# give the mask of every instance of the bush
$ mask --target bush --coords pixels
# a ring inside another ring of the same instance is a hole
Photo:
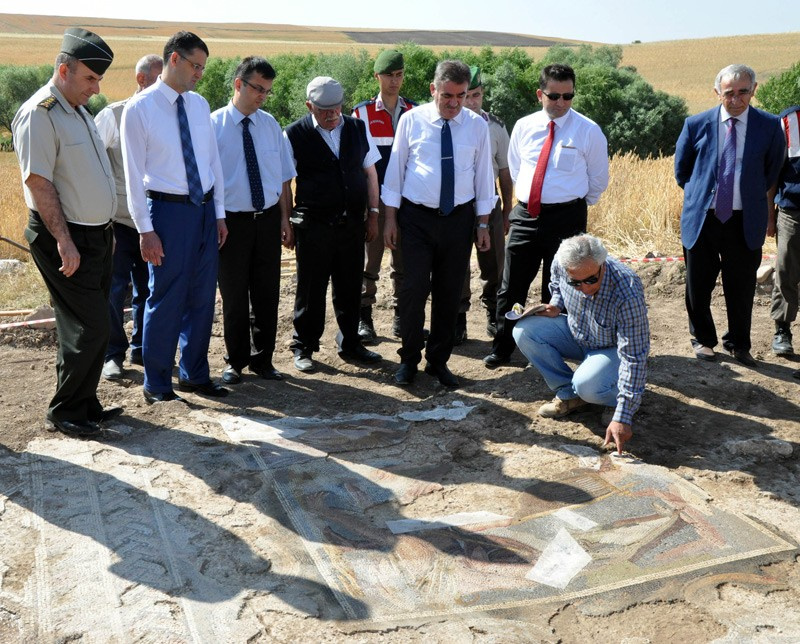
[[[793,105],[800,105],[800,61],[785,72],[769,79],[758,87],[756,95],[760,105],[763,109],[776,114]]]
[[[10,132],[11,128],[11,123],[19,107],[41,87],[46,84],[53,74],[53,65],[28,66],[0,65],[0,126]]]

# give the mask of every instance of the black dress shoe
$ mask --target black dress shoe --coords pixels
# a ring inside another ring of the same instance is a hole
[[[446,365],[435,365],[431,363],[427,363],[424,372],[435,377],[436,377],[443,386],[453,388],[459,386],[459,382]]]
[[[742,349],[729,349],[728,351],[732,357],[742,364],[748,367],[753,368],[757,367],[758,363],[756,361],[752,356],[749,351]]]
[[[283,374],[274,368],[272,364],[265,364],[267,365],[253,366],[254,365],[249,366],[249,370],[263,379],[268,380],[274,380],[279,381],[284,379]]]
[[[132,365],[136,365],[143,366],[143,358],[141,353],[131,353],[130,358],[130,362]]]
[[[97,423],[104,423],[114,419],[122,414],[124,410],[124,408],[120,406],[115,406],[103,409],[98,414],[90,414],[90,421]]]
[[[393,377],[396,384],[403,386],[411,385],[413,382],[417,372],[417,367],[414,365],[406,363],[401,363],[400,367],[396,372]]]
[[[185,403],[186,401],[172,391],[166,392],[151,392],[143,388],[144,400],[149,404],[164,402],[176,401]]]
[[[345,360],[351,360],[369,364],[373,364],[381,361],[383,359],[381,355],[368,349],[361,344],[357,344],[354,348],[347,350],[339,350],[339,356]]]
[[[222,382],[228,385],[235,385],[240,383],[242,379],[240,371],[229,365],[225,369],[222,374],[221,378]]]
[[[183,380],[179,380],[178,387],[180,391],[185,392],[196,393],[211,397],[226,397],[230,392],[230,390],[210,380],[208,382],[200,384],[194,384]]]
[[[483,362],[487,368],[495,368],[502,365],[510,362],[510,356],[504,356],[500,354],[493,352],[483,358]]]
[[[45,422],[45,428],[49,431],[53,432],[58,431],[66,435],[81,438],[88,438],[102,436],[103,430],[95,423],[91,421],[72,421],[48,419]]]

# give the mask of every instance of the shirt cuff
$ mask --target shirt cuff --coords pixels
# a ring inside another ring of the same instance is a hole
[[[384,184],[380,196],[385,206],[396,208],[399,208],[402,202],[402,195],[398,193],[386,188]]]
[[[486,216],[490,215],[493,209],[495,204],[498,197],[496,195],[492,195],[492,197],[488,199],[484,200],[476,200],[476,216]]]

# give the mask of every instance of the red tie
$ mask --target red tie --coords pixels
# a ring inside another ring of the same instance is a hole
[[[528,203],[528,211],[531,217],[535,218],[539,216],[541,209],[541,196],[543,183],[554,138],[554,132],[555,122],[550,119],[549,126],[549,131],[539,156],[535,170],[531,187]]]

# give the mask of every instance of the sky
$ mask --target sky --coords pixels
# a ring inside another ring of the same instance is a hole
[[[152,20],[175,22],[234,22],[384,29],[484,30],[620,44],[654,41],[789,32],[800,32],[800,11],[792,0],[728,0],[724,3],[701,0],[569,0],[562,2],[534,0],[462,0],[447,2],[432,0],[381,0],[369,2],[334,2],[330,0],[239,0],[229,5],[221,0],[133,0],[114,2],[98,0],[37,0],[24,8],[24,13]],[[0,13],[20,13],[21,3],[11,0],[0,0]]]

